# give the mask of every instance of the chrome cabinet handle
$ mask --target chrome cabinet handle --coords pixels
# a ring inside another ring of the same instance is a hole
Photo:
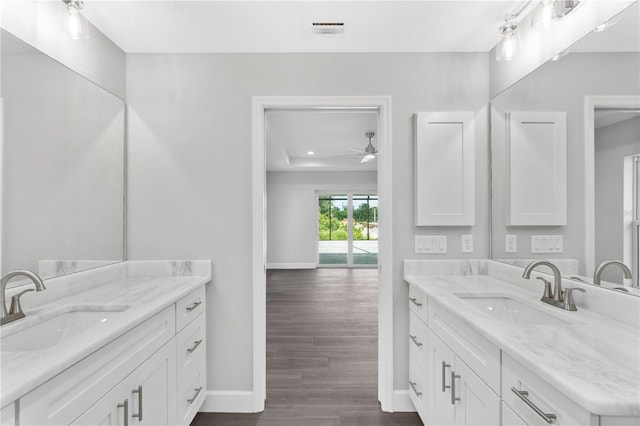
[[[532,409],[549,424],[553,423],[558,417],[554,414],[545,413],[530,400],[528,398],[528,391],[520,391],[513,387],[512,386],[511,391],[513,392],[528,406]]]
[[[422,303],[420,302],[415,298],[411,298],[409,299],[415,306],[420,307],[422,307]]]
[[[134,418],[138,418],[140,422],[141,421],[143,420],[143,389],[142,385],[139,385],[138,388],[133,390],[132,393],[134,394],[138,394],[138,413],[136,414],[132,414],[133,419]]]
[[[126,426],[128,426],[128,416],[129,418],[128,410],[129,406],[128,401],[128,399],[125,399],[123,403],[124,404],[117,404],[118,409],[119,408],[123,408],[124,410],[124,421],[123,425]]]
[[[419,392],[416,387],[416,382],[409,381],[409,383],[412,389],[417,397],[421,397],[422,393],[423,392]]]
[[[195,389],[195,393],[193,397],[192,398],[187,400],[187,401],[189,404],[193,404],[193,403],[196,399],[200,393],[202,391],[203,387],[199,387]]]
[[[411,335],[409,335],[410,338],[417,347],[422,347],[423,345],[422,343],[417,340],[417,336]]]
[[[191,306],[186,308],[186,311],[189,312],[190,312],[197,308],[203,302],[199,301],[196,301],[198,302],[193,302],[195,303]]]
[[[444,392],[451,387],[450,385],[446,385],[445,383],[446,381],[446,368],[448,368],[451,366],[443,361],[442,362],[442,392]]]
[[[460,375],[456,375],[454,371],[451,371],[451,404],[454,405],[456,401],[460,401],[461,399],[460,398],[455,396],[456,391],[455,390],[455,379],[462,377]]]
[[[198,347],[202,342],[203,340],[201,339],[194,342],[195,343],[193,347],[188,349],[187,350],[188,353],[193,353]]]

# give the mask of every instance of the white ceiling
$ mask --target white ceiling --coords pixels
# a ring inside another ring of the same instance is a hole
[[[266,139],[266,159],[268,171],[283,171],[308,170],[325,171],[346,170],[369,171],[377,169],[377,160],[361,163],[362,156],[355,152],[363,150],[369,144],[365,133],[371,131],[376,132],[378,110],[322,110],[270,110],[265,113]],[[372,143],[378,150],[377,135],[372,138]],[[315,155],[308,155],[308,151],[313,151]]]
[[[85,0],[84,15],[108,37],[126,52],[174,52],[367,52],[487,52],[499,41],[498,27],[503,23],[504,14],[517,8],[523,1],[499,0],[350,1],[325,1],[311,0],[277,1],[262,0],[254,1],[235,0],[219,1],[144,1]],[[311,33],[311,23],[320,21],[344,21],[346,30],[343,35],[315,35]]]
[[[626,110],[622,109],[596,109],[594,117],[594,125],[595,129],[598,129],[615,124],[628,120],[634,119],[640,117],[640,112],[636,109],[630,109]]]

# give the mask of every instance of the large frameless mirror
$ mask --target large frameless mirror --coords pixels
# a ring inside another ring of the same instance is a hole
[[[547,258],[558,264],[564,276],[591,283],[600,278],[601,284],[629,294],[640,294],[632,285],[638,282],[638,158],[640,153],[640,12],[637,1],[615,18],[577,42],[564,54],[543,65],[491,100],[492,198],[492,258],[522,266],[534,259]],[[554,182],[559,169],[551,166],[555,150],[549,148],[547,157],[536,158],[535,154],[557,133],[556,121],[561,122],[566,141],[565,183],[567,196],[557,197],[558,185],[544,183]],[[548,225],[512,223],[515,202],[542,217],[558,210],[552,203],[566,203],[566,222]],[[513,171],[517,149],[526,152],[530,175],[522,186],[532,190],[514,194],[514,189],[523,182],[523,177]],[[619,260],[635,273],[633,281],[624,277],[621,265],[610,265],[597,273],[597,266],[608,260]],[[528,150],[517,144],[524,136],[534,148]],[[526,117],[514,124],[515,115]]]
[[[120,261],[124,259],[124,173],[125,105],[122,100],[2,29],[0,36],[1,62],[1,81],[2,155],[0,163],[2,180],[1,273],[22,268],[37,272],[45,279]]]

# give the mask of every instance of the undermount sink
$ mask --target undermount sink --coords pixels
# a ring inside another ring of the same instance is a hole
[[[112,306],[114,307],[80,308],[65,312],[42,321],[0,339],[0,351],[5,352],[24,352],[41,351],[62,343],[69,339],[89,331],[96,332],[112,324],[115,318],[129,306]]]
[[[554,325],[564,323],[562,320],[531,307],[507,296],[464,295],[458,295],[461,299],[498,320],[504,322],[523,325]]]

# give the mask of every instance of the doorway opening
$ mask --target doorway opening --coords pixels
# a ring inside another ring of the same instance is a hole
[[[325,267],[341,266],[346,267],[376,267],[378,263],[378,196],[374,194],[368,194],[349,192],[345,194],[318,194],[318,266]]]
[[[377,278],[378,330],[377,346],[378,350],[378,362],[377,395],[383,411],[394,411],[393,368],[393,280],[392,243],[390,234],[392,219],[392,167],[390,134],[391,126],[391,98],[387,96],[325,97],[253,97],[252,167],[253,171],[252,182],[252,230],[253,320],[253,411],[264,411],[266,392],[266,300],[267,236],[266,191],[267,187],[266,158],[266,127],[265,112],[276,110],[360,110],[367,109],[377,111],[376,135],[378,143],[377,178],[379,241]],[[317,211],[317,204],[311,202],[312,207]],[[317,244],[315,234],[312,243]]]

